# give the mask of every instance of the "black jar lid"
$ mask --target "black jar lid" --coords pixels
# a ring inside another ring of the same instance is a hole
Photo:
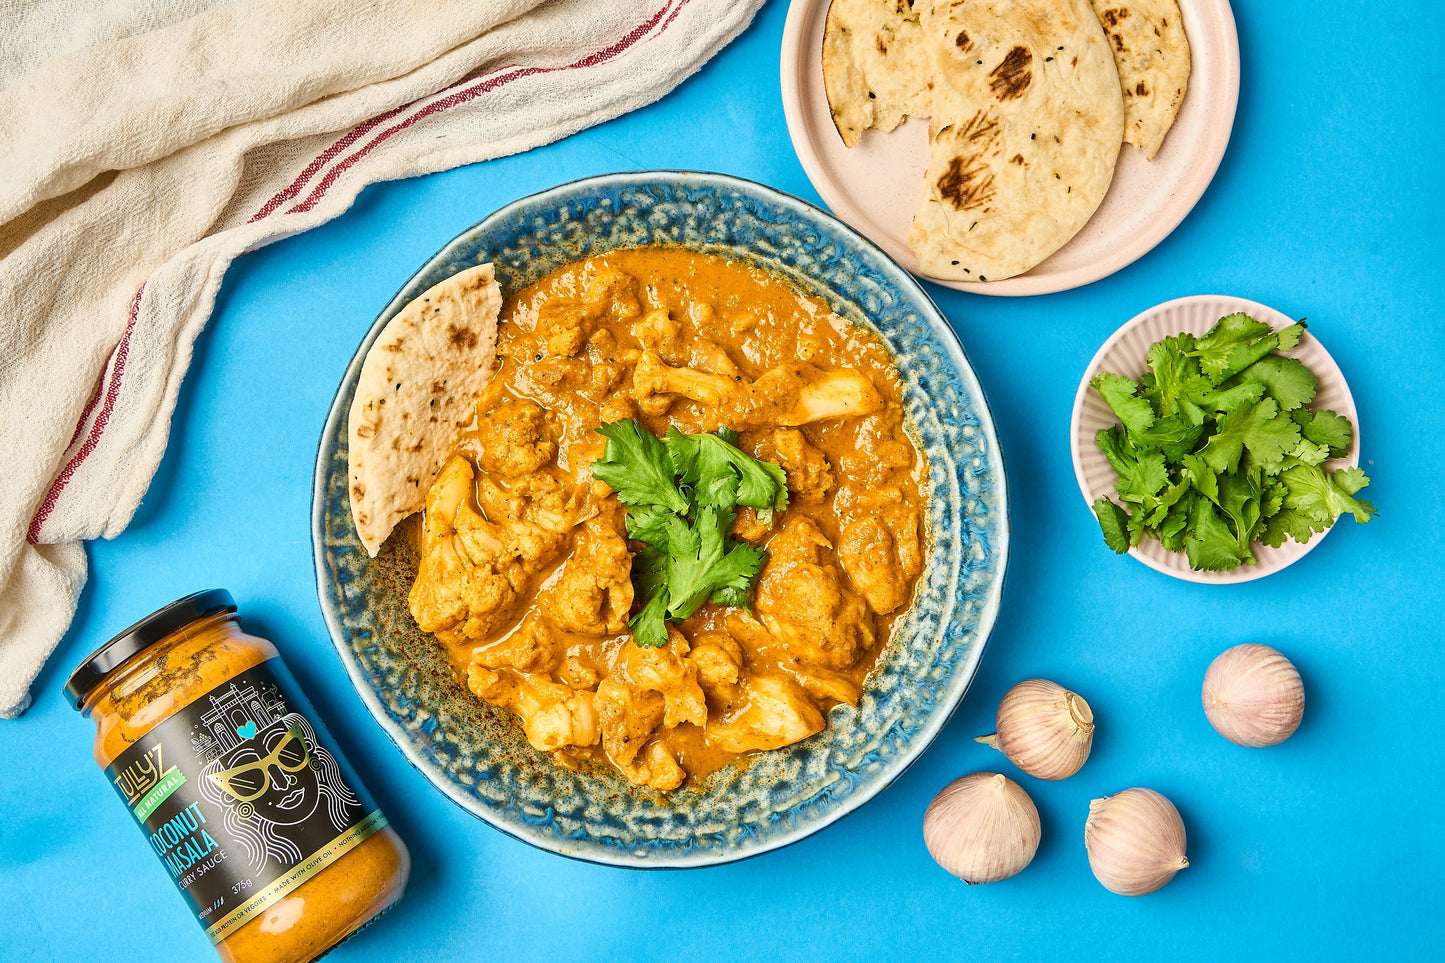
[[[237,611],[237,604],[226,589],[212,589],[194,593],[177,600],[141,619],[96,649],[71,674],[64,688],[67,697],[79,710],[92,689],[109,673],[136,654],[190,623],[219,613]]]

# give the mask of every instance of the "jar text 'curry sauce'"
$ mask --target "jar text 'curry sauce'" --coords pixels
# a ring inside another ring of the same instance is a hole
[[[642,248],[589,259],[562,268],[507,301],[498,330],[499,373],[476,403],[476,428],[463,436],[427,492],[420,563],[409,604],[421,629],[435,633],[477,697],[517,714],[530,744],[565,765],[610,764],[635,784],[667,791],[756,751],[787,746],[822,730],[830,707],[857,703],[865,680],[910,602],[922,567],[927,467],[904,429],[901,385],[895,364],[878,338],[768,273],[742,263],[680,249]],[[634,418],[656,435],[737,430],[743,451],[784,468],[791,504],[767,526],[751,509],[739,509],[732,535],[767,550],[750,610],[707,603],[671,630],[665,647],[634,645],[627,624],[635,601],[625,508],[589,468],[606,450],[598,425]]]

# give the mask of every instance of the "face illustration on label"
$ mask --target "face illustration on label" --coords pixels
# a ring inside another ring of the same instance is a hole
[[[321,797],[311,753],[300,725],[289,717],[257,731],[251,722],[240,730],[250,729],[255,735],[219,758],[220,771],[209,772],[208,778],[225,793],[231,803],[245,812],[277,825],[292,825],[308,819],[316,809]]]

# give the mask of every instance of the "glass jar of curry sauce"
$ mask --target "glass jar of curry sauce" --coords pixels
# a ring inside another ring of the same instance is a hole
[[[68,678],[66,695],[97,724],[94,754],[222,959],[236,963],[300,963],[316,959],[389,908],[402,895],[411,865],[407,849],[353,774],[269,641],[242,633],[231,594],[221,589],[189,595],[142,619],[93,652]]]

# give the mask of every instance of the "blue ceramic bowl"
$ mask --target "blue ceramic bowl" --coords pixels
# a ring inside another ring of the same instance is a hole
[[[456,239],[419,271],[378,317],[345,373],[321,439],[315,476],[313,534],[320,602],[334,642],[361,697],[391,739],[435,786],[466,810],[515,837],[562,855],[608,864],[655,868],[697,867],[755,855],[796,841],[850,813],[890,784],[934,740],[971,681],[998,609],[1008,544],[1005,478],[992,420],[982,392],[957,339],[916,281],[861,235],[805,202],[751,182],[713,173],[641,172],[591,177],[513,202]],[[440,280],[478,263],[493,261],[504,294],[512,294],[573,260],[640,245],[680,246],[747,262],[780,275],[848,319],[879,333],[903,372],[909,429],[930,466],[929,550],[917,598],[870,677],[858,707],[835,707],[823,732],[787,749],[763,753],[669,796],[634,787],[610,771],[568,771],[529,747],[511,716],[474,698],[457,678],[437,641],[417,629],[406,606],[416,558],[397,538],[373,561],[362,548],[353,527],[347,492],[347,416],[363,358],[383,326],[411,300]]]

